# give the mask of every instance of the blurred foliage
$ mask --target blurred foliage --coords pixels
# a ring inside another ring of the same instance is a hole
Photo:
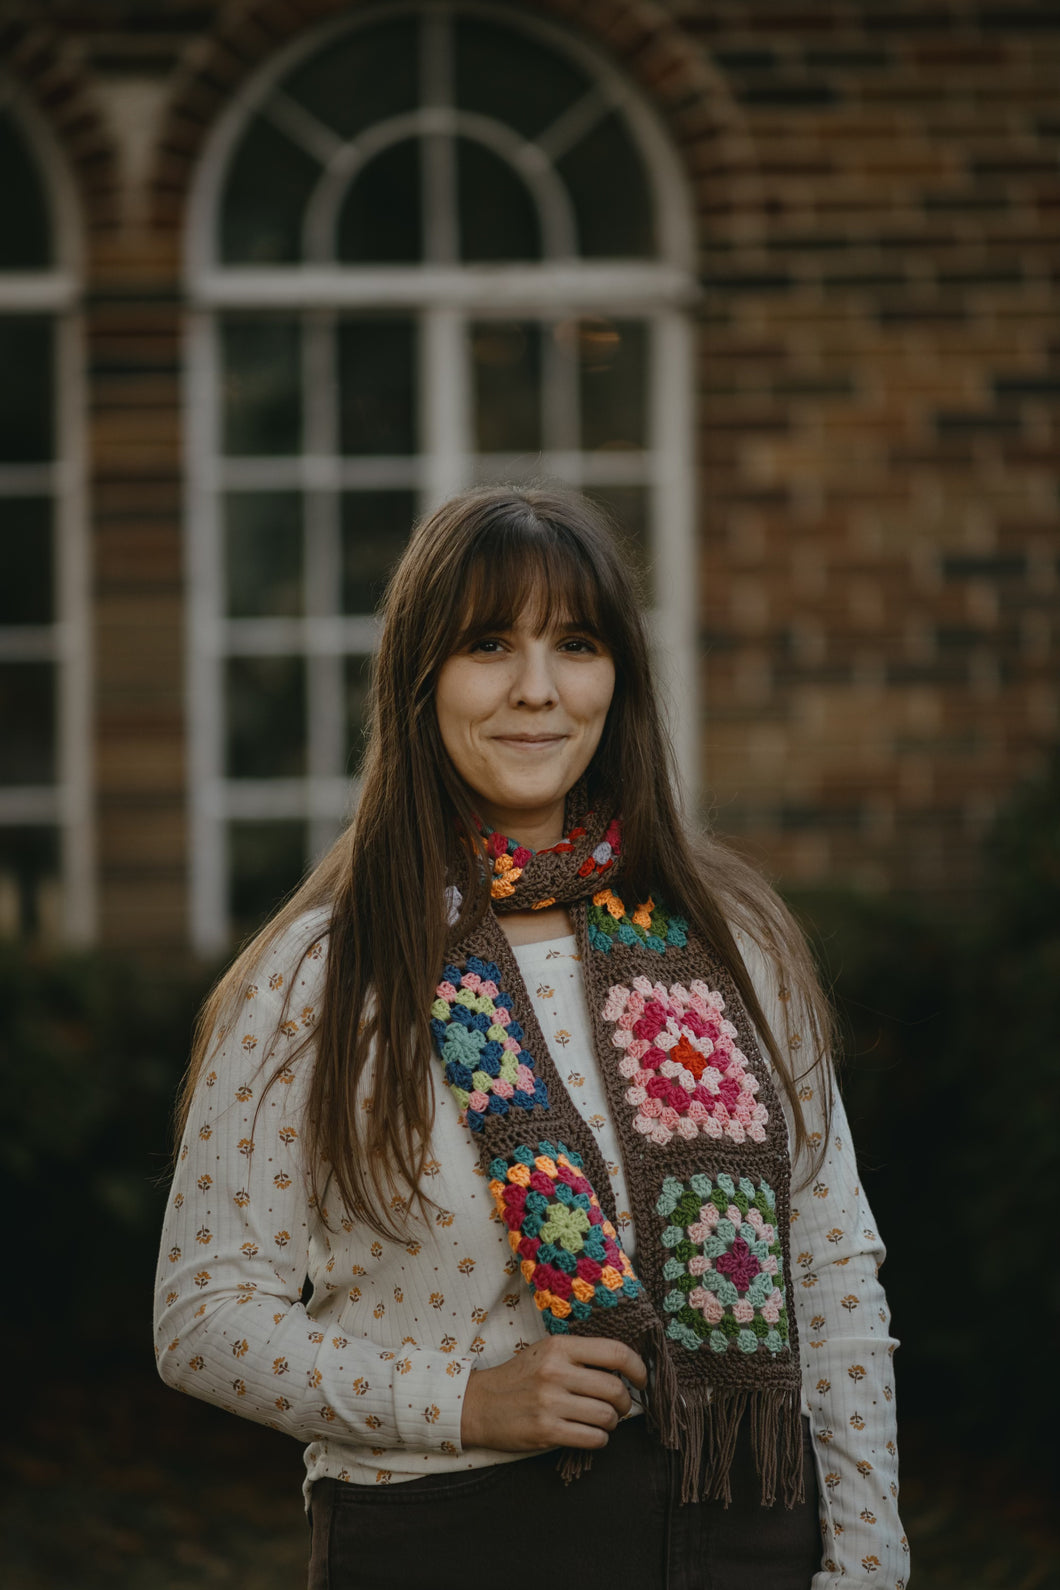
[[[1018,791],[995,825],[984,850],[984,886],[975,912],[960,918],[927,901],[805,893],[792,901],[810,931],[839,1010],[842,1041],[842,1083],[865,1184],[890,1252],[884,1274],[901,1349],[897,1363],[900,1408],[915,1419],[941,1421],[958,1439],[981,1443],[988,1429],[991,1454],[1031,1462],[1039,1484],[1058,1474],[1054,1428],[1060,1416],[1060,1385],[1054,1372],[1054,1344],[1060,1337],[1060,1278],[1053,1251],[1058,1234],[1049,1226],[1060,1169],[1060,753],[1038,779]]]
[[[103,1350],[126,1351],[132,1341],[149,1356],[150,1283],[168,1176],[173,1099],[186,1062],[194,1018],[209,981],[201,968],[154,976],[148,969],[98,953],[58,953],[14,942],[0,943],[0,1065],[5,1097],[0,1117],[0,1199],[5,1210],[19,1212],[10,1229],[18,1266],[32,1295],[53,1286],[63,1298],[60,1319],[47,1311],[34,1320],[34,1331],[69,1330],[72,1323]]]

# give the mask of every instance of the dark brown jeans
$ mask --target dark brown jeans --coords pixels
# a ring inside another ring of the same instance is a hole
[[[732,1503],[678,1504],[674,1460],[651,1436],[642,1417],[621,1425],[587,1472],[568,1486],[557,1476],[555,1453],[543,1453],[520,1461],[386,1486],[359,1486],[328,1479],[317,1482],[312,1496],[309,1590],[540,1590],[544,1584],[572,1584],[583,1590],[808,1590],[822,1555],[815,1473],[807,1422],[803,1420],[806,1502],[793,1509],[761,1507],[747,1440],[742,1439],[734,1462]]]

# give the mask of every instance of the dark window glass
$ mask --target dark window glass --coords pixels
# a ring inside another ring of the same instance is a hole
[[[409,319],[351,318],[340,321],[337,334],[340,389],[340,448],[345,455],[406,454],[417,452],[414,417],[415,330]]]
[[[34,462],[50,460],[54,451],[53,428],[53,324],[48,316],[0,316],[0,462]]]
[[[355,179],[344,201],[338,220],[337,255],[343,263],[400,263],[419,262],[422,253],[421,194],[421,148],[419,139],[410,139],[390,147],[368,163]]]
[[[490,149],[465,139],[457,141],[458,204],[461,258],[466,262],[533,260],[541,258],[540,226],[535,203],[522,178]]]
[[[341,500],[342,574],[342,608],[346,614],[369,614],[378,607],[388,578],[406,545],[415,516],[415,499],[412,491],[366,491],[344,494]]]
[[[405,18],[385,21],[350,33],[347,37],[329,41],[283,82],[283,92],[343,137],[348,139],[385,118],[416,108],[418,100],[418,54],[415,19]]]
[[[300,327],[293,319],[253,319],[229,317],[221,323],[224,450],[228,455],[297,455],[301,449]]]
[[[584,487],[586,495],[598,503],[606,510],[614,525],[624,554],[628,556],[641,582],[641,593],[646,602],[650,603],[654,600],[651,576],[651,552],[648,491],[644,486],[592,486]]]
[[[581,254],[590,257],[645,257],[655,254],[656,244],[650,190],[641,158],[618,112],[609,114],[556,163],[558,171],[568,184],[576,213]]]
[[[45,268],[51,264],[51,230],[45,197],[45,186],[35,160],[19,127],[9,113],[0,112],[0,170],[3,174],[4,223],[0,230],[0,270],[28,270]]]
[[[347,767],[350,772],[356,772],[363,757],[368,726],[368,713],[371,672],[371,659],[366,656],[347,656],[344,660],[344,679],[347,731],[348,756]]]
[[[56,670],[50,662],[0,662],[0,724],[4,725],[0,738],[0,785],[28,785],[53,783],[56,776],[55,736],[56,732]]]
[[[646,443],[646,412],[647,339],[643,323],[592,318],[578,322],[577,334],[582,416],[582,445],[585,450],[642,448]]]
[[[224,500],[227,610],[231,617],[296,616],[303,612],[302,577],[302,507],[300,494],[293,492],[230,492]]]
[[[230,898],[233,935],[241,939],[259,927],[300,880],[305,869],[308,846],[306,824],[296,820],[232,821],[228,829],[229,849]]]
[[[472,327],[472,348],[476,442],[479,452],[537,452],[541,445],[541,332],[538,323],[481,322]]]
[[[59,836],[54,826],[0,826],[0,937],[55,936],[60,931],[60,867]]]
[[[0,497],[0,624],[17,625],[50,624],[54,619],[52,503],[51,498],[37,497],[15,498]]]
[[[489,116],[511,126],[531,140],[552,124],[590,86],[587,78],[570,63],[523,33],[470,20],[459,22],[456,31],[456,99],[460,108]]]
[[[227,175],[219,207],[222,260],[228,264],[270,264],[298,262],[302,254],[302,222],[307,203],[322,170],[317,161],[261,115],[251,120],[239,143]]]
[[[227,661],[226,696],[227,747],[226,772],[232,778],[276,778],[301,776],[305,773],[306,717],[305,661],[300,657],[285,656],[279,657],[230,657]]]

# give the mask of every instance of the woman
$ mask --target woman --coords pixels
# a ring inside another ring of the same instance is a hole
[[[166,1382],[308,1441],[306,1495],[314,1534],[310,1586],[463,1585],[472,1549],[476,1573],[519,1587],[558,1569],[590,1587],[616,1581],[764,1590],[905,1584],[905,1548],[898,1521],[888,1314],[875,1272],[881,1254],[824,1054],[829,1017],[798,930],[763,880],[716,843],[690,844],[677,815],[642,623],[622,558],[592,505],[566,492],[499,490],[466,492],[419,525],[387,591],[360,805],[350,829],[227,973],[204,1010],[183,1102],[180,1152],[158,1267],[157,1358]]]

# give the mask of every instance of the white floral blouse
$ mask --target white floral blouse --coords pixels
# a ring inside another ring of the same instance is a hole
[[[448,1088],[438,1088],[426,1190],[434,1208],[427,1216],[410,1215],[403,1241],[380,1239],[312,1203],[301,1129],[312,1050],[287,1067],[283,1062],[316,1023],[326,941],[298,959],[326,919],[318,912],[301,920],[273,947],[199,1082],[168,1203],[156,1287],[156,1349],[160,1373],[168,1384],[306,1440],[306,1494],[323,1475],[361,1484],[397,1483],[423,1474],[519,1460],[520,1454],[462,1447],[459,1420],[469,1372],[502,1362],[544,1334],[540,1316],[516,1267],[478,1163],[477,1152]],[[822,1507],[823,1563],[811,1590],[868,1585],[905,1590],[909,1551],[898,1519],[890,1317],[876,1271],[884,1253],[860,1184],[842,1105],[837,1099],[824,1161],[813,1183],[792,1194],[792,1255],[805,1398],[814,1436]],[[516,949],[524,982],[568,1093],[596,1133],[612,1178],[625,1246],[633,1242],[620,1149],[594,1056],[574,939],[563,938]],[[787,1002],[762,954],[744,938],[740,944],[770,1025],[798,1051]],[[822,1115],[818,1090],[806,1085],[801,1096],[811,1133]],[[265,1080],[283,1065],[278,1082],[262,1096]],[[308,1276],[313,1297],[300,1300]]]

